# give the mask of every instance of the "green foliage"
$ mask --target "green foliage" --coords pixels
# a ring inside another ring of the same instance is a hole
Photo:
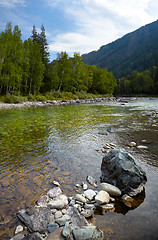
[[[140,73],[136,71],[133,71],[129,76],[128,74],[128,78],[125,78],[117,79],[117,85],[115,89],[115,94],[119,94],[120,95],[124,94],[129,95],[140,94],[144,95],[151,94],[157,94],[158,92],[157,86],[158,80],[155,73],[158,71],[158,67],[154,66],[149,70],[147,70],[145,71]]]
[[[43,95],[39,94],[37,95],[33,95],[31,94],[27,97],[28,101],[33,101],[31,102],[38,101],[44,102],[48,99]]]
[[[18,96],[9,94],[7,95],[3,98],[3,100],[4,102],[9,103],[20,103],[28,101],[27,100],[27,98],[26,97]]]
[[[50,63],[49,58],[48,46],[46,38],[44,26],[42,25],[40,34],[37,33],[35,25],[33,28],[31,38],[22,42],[21,37],[21,32],[17,24],[13,29],[10,22],[6,26],[5,32],[0,33],[0,91],[1,95],[6,95],[11,94],[15,95],[19,94],[29,96],[28,100],[32,101],[39,100],[43,101],[46,99],[40,96],[40,93],[45,93],[49,91],[49,95],[51,99],[64,99],[81,98],[91,98],[91,94],[88,96],[89,93],[102,94],[113,94],[115,84],[115,80],[113,74],[102,68],[98,69],[94,66],[90,66],[83,63],[82,58],[79,53],[74,53],[74,57],[69,57],[67,53],[65,52],[58,53],[57,59]]]

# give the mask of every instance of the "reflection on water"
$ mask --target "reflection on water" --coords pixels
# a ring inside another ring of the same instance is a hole
[[[115,212],[108,212],[104,215],[96,215],[93,219],[99,227],[103,229],[109,239],[151,239],[156,239],[157,233],[157,215],[158,211],[157,207],[158,167],[158,101],[154,99],[150,100],[143,99],[140,101],[133,101],[121,106],[119,103],[106,105],[102,103],[91,105],[67,106],[53,107],[33,109],[26,109],[0,110],[0,156],[1,160],[0,171],[0,189],[1,193],[0,198],[0,225],[1,229],[0,233],[1,239],[9,239],[13,234],[13,230],[17,220],[16,215],[17,210],[29,206],[39,198],[41,194],[45,193],[53,186],[52,181],[56,180],[60,182],[63,190],[67,195],[75,195],[75,184],[85,181],[87,175],[91,175],[96,178],[99,183],[100,174],[100,167],[103,155],[101,151],[102,147],[110,140],[117,145],[122,144],[126,147],[129,141],[135,141],[139,144],[142,144],[142,140],[146,140],[145,144],[149,147],[149,152],[146,153],[148,157],[144,157],[139,150],[132,150],[134,155],[139,155],[138,162],[147,173],[148,181],[146,185],[146,198],[137,199],[136,203],[141,205],[132,211],[125,207],[119,203],[115,203]],[[109,126],[113,126],[116,130],[117,136],[113,139],[113,134],[105,135],[98,134],[98,132],[104,132]]]

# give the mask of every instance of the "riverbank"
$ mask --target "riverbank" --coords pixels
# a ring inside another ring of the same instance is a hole
[[[119,102],[122,104],[124,104],[128,102],[129,101],[136,99],[137,98],[133,98],[119,97],[120,98],[114,97],[106,98],[97,98],[87,99],[67,100],[52,100],[54,101],[49,100],[42,102],[43,101],[33,102],[13,103],[8,103],[0,102],[0,109],[7,109],[16,108],[33,107],[43,107],[54,106],[67,105],[84,104],[90,104],[102,102]]]

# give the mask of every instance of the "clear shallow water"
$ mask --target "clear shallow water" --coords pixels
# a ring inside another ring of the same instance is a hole
[[[145,155],[140,152],[134,151],[133,154],[137,157],[137,161],[147,173],[148,180],[146,185],[145,198],[142,204],[138,207],[125,213],[127,211],[113,212],[109,212],[104,215],[95,215],[92,221],[104,230],[107,239],[157,239],[158,233],[157,227],[158,217],[158,210],[157,206],[158,198],[158,115],[158,99],[140,99],[124,104],[118,103],[70,106],[48,107],[49,108],[0,110],[0,182],[0,239],[9,239],[13,234],[14,227],[17,222],[16,216],[16,212],[20,209],[25,207],[36,201],[41,195],[53,187],[52,180],[60,181],[63,191],[70,196],[75,194],[75,184],[84,181],[87,175],[91,175],[99,181],[100,175],[100,167],[103,155],[101,150],[105,143],[110,141],[126,148],[131,152],[131,150],[126,146],[130,140],[141,144],[142,139],[146,139],[149,150]],[[109,126],[113,126],[116,130],[116,139],[111,133],[107,136],[97,133],[104,132]]]

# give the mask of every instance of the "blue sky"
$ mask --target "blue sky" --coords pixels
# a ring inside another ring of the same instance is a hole
[[[22,38],[24,40],[31,36],[33,23],[35,25],[38,32],[40,32],[40,28],[42,24],[44,25],[51,55],[51,60],[56,57],[57,52],[66,51],[71,57],[75,51],[81,53],[79,54],[87,53],[94,50],[98,50],[101,46],[109,43],[121,37],[129,32],[133,31],[142,26],[152,22],[158,19],[158,7],[157,0],[0,0],[0,31],[4,31],[7,22],[11,22],[13,26],[18,25],[22,32]]]

